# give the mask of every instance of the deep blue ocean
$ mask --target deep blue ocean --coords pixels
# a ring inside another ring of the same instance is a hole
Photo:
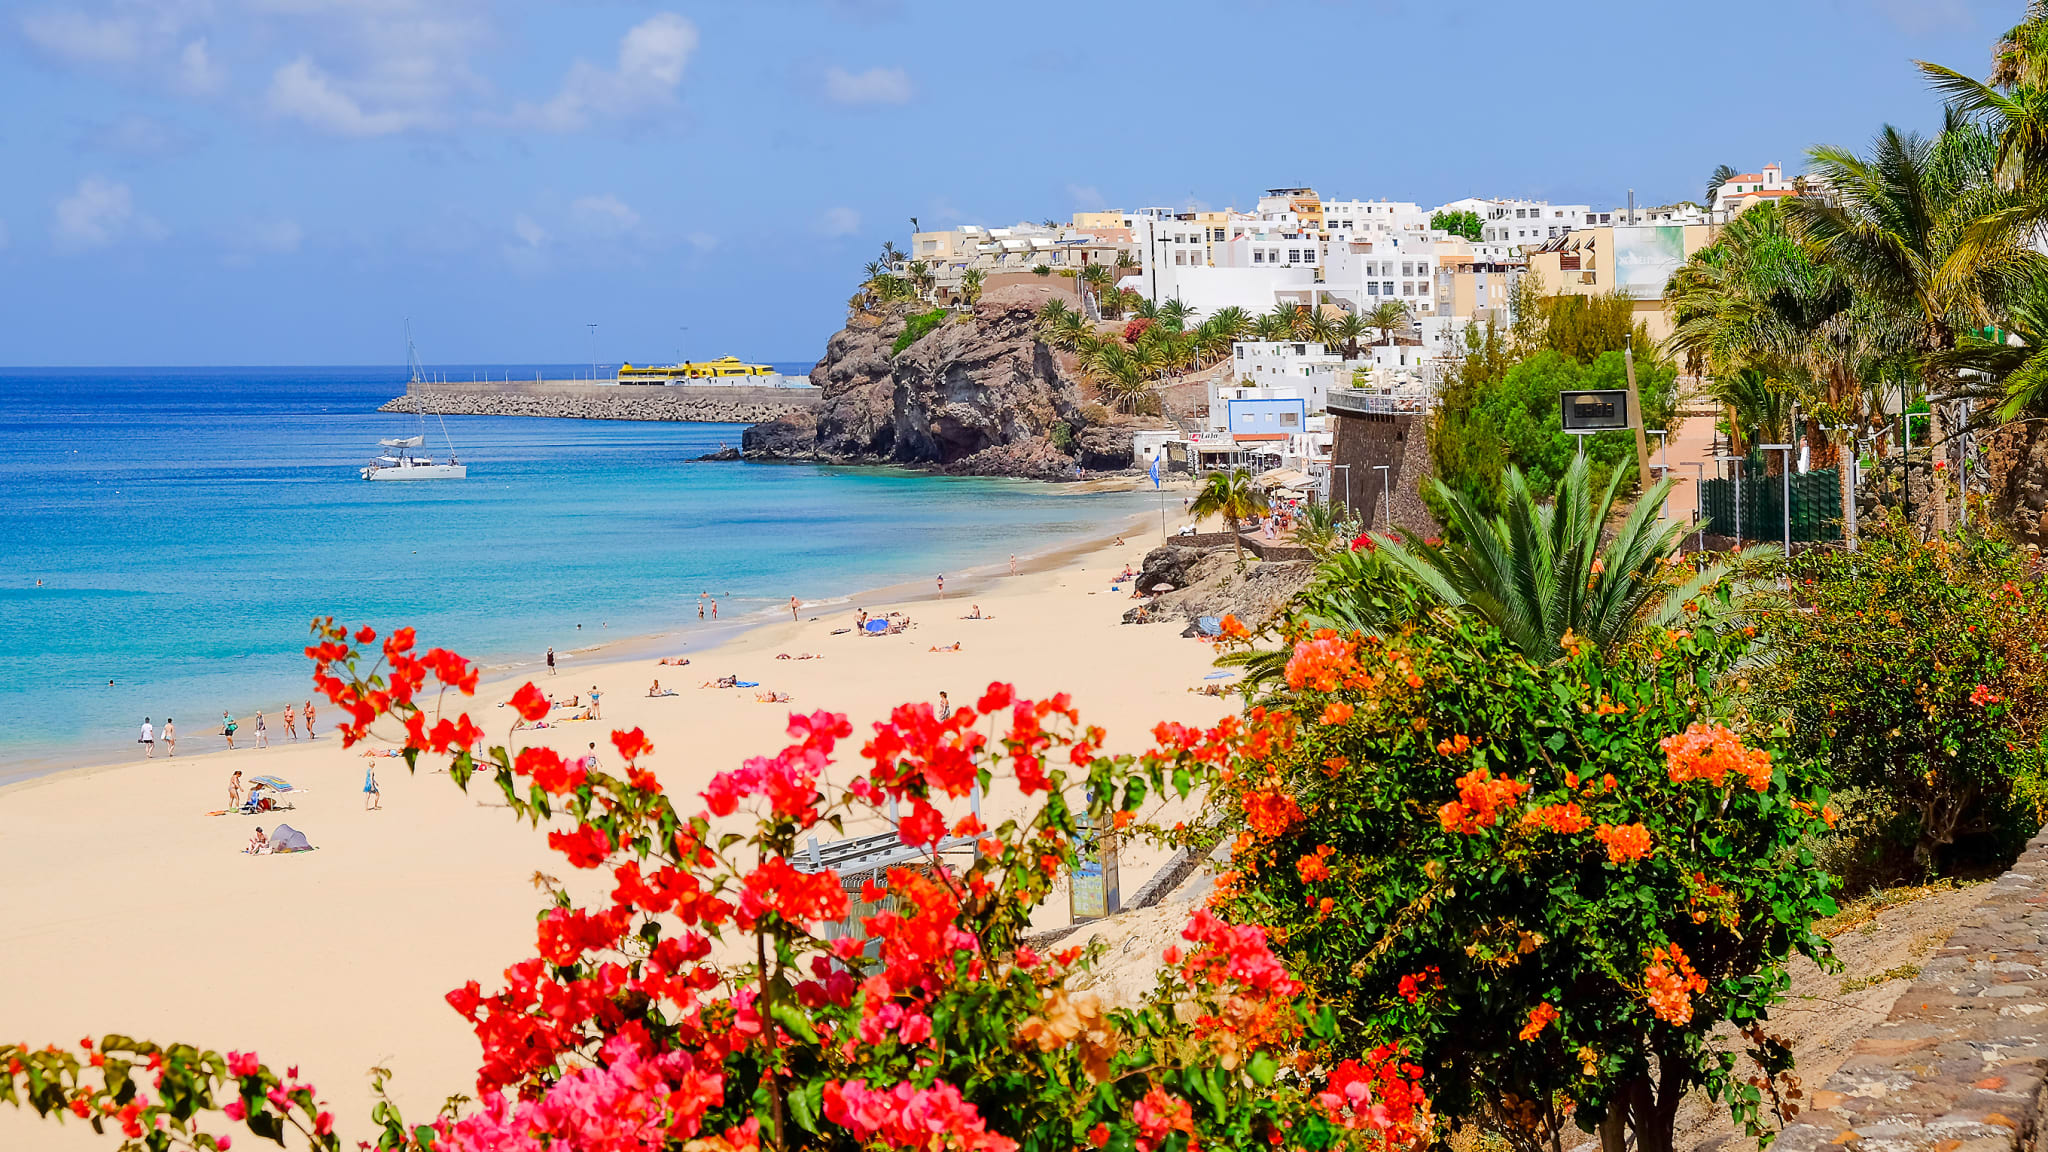
[[[308,697],[307,622],[318,614],[386,629],[399,624],[494,667],[535,663],[550,644],[560,653],[638,635],[674,633],[662,646],[684,652],[718,637],[695,619],[699,592],[720,596],[723,624],[746,623],[797,597],[815,601],[1039,551],[1154,507],[1143,493],[1074,494],[1046,484],[804,465],[693,462],[694,457],[739,440],[740,425],[458,417],[425,420],[428,447],[441,458],[450,439],[470,471],[467,481],[365,483],[357,474],[380,438],[422,432],[419,417],[375,411],[404,387],[397,368],[55,369],[0,372],[0,779],[133,755],[141,720],[177,718],[181,747],[211,748],[223,708],[242,718]]]

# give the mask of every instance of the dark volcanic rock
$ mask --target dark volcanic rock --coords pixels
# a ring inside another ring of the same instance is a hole
[[[727,446],[721,446],[717,451],[699,456],[696,460],[702,462],[719,462],[738,461],[742,459],[742,451],[738,448]]]
[[[1171,584],[1176,589],[1184,588],[1190,583],[1189,570],[1203,553],[1196,549],[1166,546],[1149,551],[1143,560],[1137,586],[1148,593],[1161,583]]]
[[[748,427],[742,434],[742,450],[745,457],[751,459],[791,459],[811,457],[815,450],[817,430],[817,414],[813,411],[797,411],[767,422]]]
[[[1078,387],[1061,373],[1051,349],[1036,337],[1034,307],[1029,299],[994,292],[969,312],[956,314],[893,357],[890,349],[917,308],[897,305],[875,314],[856,314],[830,341],[810,380],[823,391],[813,440],[806,442],[781,420],[749,430],[745,443],[749,458],[797,455],[834,462],[925,464],[985,474],[1072,478],[1074,462],[1045,443],[1055,423],[1081,427]]]
[[[1077,439],[1077,458],[1084,468],[1093,471],[1117,471],[1132,468],[1134,461],[1133,436],[1135,428],[1127,426],[1098,425],[1085,428]]]

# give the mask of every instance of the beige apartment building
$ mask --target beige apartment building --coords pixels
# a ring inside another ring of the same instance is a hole
[[[1670,277],[1689,257],[1712,241],[1719,227],[1705,224],[1658,224],[1629,227],[1619,225],[1576,230],[1528,253],[1528,273],[1537,276],[1545,295],[1602,295],[1618,292],[1632,299],[1637,319],[1645,323],[1653,340],[1667,340],[1675,329],[1664,300],[1664,288]]]

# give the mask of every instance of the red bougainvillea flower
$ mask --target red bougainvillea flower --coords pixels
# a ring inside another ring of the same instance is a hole
[[[536,721],[546,716],[551,707],[542,691],[529,681],[515,692],[509,703],[521,717],[528,721]]]
[[[1315,1098],[1333,1122],[1347,1129],[1379,1131],[1388,1148],[1407,1144],[1417,1133],[1413,1131],[1423,1113],[1424,1097],[1419,1084],[1422,1068],[1396,1060],[1394,1050],[1383,1046],[1370,1052],[1365,1061],[1344,1060],[1331,1074],[1326,1087]]]
[[[1180,1131],[1193,1136],[1193,1112],[1190,1103],[1155,1085],[1133,1106],[1133,1119],[1139,1127],[1140,1135],[1135,1143],[1139,1152],[1149,1152],[1171,1132]]]
[[[1674,784],[1702,778],[1718,788],[1730,773],[1744,777],[1753,789],[1760,792],[1768,788],[1772,775],[1769,751],[1747,749],[1732,731],[1721,725],[1707,726],[1694,722],[1683,733],[1667,737],[1659,743],[1666,753],[1669,777]]]
[[[905,1082],[887,1090],[871,1090],[863,1080],[828,1081],[822,1090],[825,1118],[854,1132],[863,1144],[876,1143],[890,1147],[914,1149],[956,1147],[965,1152],[1015,1152],[1017,1142],[986,1130],[986,1123],[973,1104],[965,1100],[955,1086],[942,1082],[920,1090]]]
[[[1547,805],[1529,809],[1523,816],[1523,824],[1545,829],[1558,834],[1575,834],[1583,832],[1592,825],[1590,819],[1583,814],[1576,802],[1568,802],[1563,804]]]
[[[1655,947],[1644,976],[1646,995],[1654,1015],[1661,1020],[1680,1027],[1690,1022],[1693,1014],[1691,995],[1706,992],[1707,982],[1693,969],[1686,954],[1675,944]]]
[[[1402,976],[1398,985],[1397,993],[1410,1004],[1417,1003],[1423,990],[1429,985],[1440,981],[1440,969],[1433,965],[1426,968],[1421,972]]]
[[[1543,1002],[1531,1010],[1526,1022],[1517,1035],[1520,1040],[1526,1042],[1534,1039],[1560,1015],[1557,1009],[1547,1002]]]
[[[2001,702],[2003,698],[1990,692],[1984,684],[1976,684],[1968,697],[1970,703],[1975,706],[1982,707]]]
[[[1303,883],[1312,883],[1328,879],[1331,874],[1326,862],[1335,850],[1329,845],[1325,844],[1318,847],[1314,853],[1301,856],[1296,863],[1296,869]]]
[[[1601,824],[1594,832],[1595,838],[1607,846],[1609,862],[1619,865],[1632,862],[1644,858],[1650,853],[1652,845],[1650,834],[1644,825],[1638,822],[1621,825]]]

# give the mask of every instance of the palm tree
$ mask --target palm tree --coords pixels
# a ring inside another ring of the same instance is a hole
[[[1690,526],[1655,517],[1674,480],[1667,478],[1646,493],[1611,538],[1603,531],[1625,473],[1618,469],[1596,499],[1586,457],[1578,457],[1568,469],[1551,505],[1540,504],[1518,469],[1510,468],[1505,481],[1502,515],[1488,519],[1465,495],[1432,480],[1450,516],[1446,527],[1455,543],[1431,544],[1402,529],[1402,541],[1383,544],[1379,552],[1445,608],[1481,618],[1532,660],[1543,664],[1561,655],[1566,634],[1609,651],[1645,625],[1674,622],[1684,615],[1684,604],[1728,575],[1728,567],[1718,564],[1676,582],[1665,571]]]
[[[1344,360],[1355,360],[1358,356],[1360,339],[1371,325],[1364,318],[1353,312],[1346,312],[1331,327],[1331,335],[1342,344]]]
[[[1834,189],[1831,198],[1795,197],[1785,207],[1791,230],[1822,259],[1833,264],[1872,308],[1892,314],[1900,326],[1912,329],[1911,347],[1928,393],[1939,396],[1950,391],[1958,382],[1939,354],[1955,349],[1958,330],[1984,322],[1993,303],[2015,285],[2040,274],[2043,258],[2025,246],[2032,230],[2019,223],[2030,210],[1987,178],[1996,168],[1998,146],[1988,132],[1951,112],[1944,131],[1932,140],[1885,125],[1866,157],[1828,146],[1810,153],[1817,173]],[[1939,449],[1947,437],[1939,404],[1933,406],[1933,448]],[[1935,502],[1934,528],[1947,531],[1947,501]]]
[[[1243,559],[1242,543],[1238,528],[1240,521],[1265,514],[1271,508],[1266,493],[1256,487],[1249,472],[1241,467],[1225,471],[1211,472],[1189,509],[1197,521],[1210,515],[1221,515],[1230,527],[1240,565]]]
[[[1176,296],[1158,307],[1156,317],[1161,325],[1177,332],[1184,330],[1187,322],[1196,312]]]
[[[1152,320],[1156,322],[1160,320],[1160,306],[1154,301],[1148,298],[1141,297],[1131,306],[1137,318]]]
[[[1300,305],[1289,301],[1280,301],[1275,304],[1273,308],[1265,317],[1273,322],[1271,330],[1282,334],[1263,337],[1269,339],[1284,340],[1300,338],[1305,321]]]
[[[1222,331],[1233,340],[1239,340],[1251,334],[1256,328],[1255,322],[1242,308],[1232,305],[1220,309],[1211,317],[1211,321]]]
[[[935,283],[935,277],[926,261],[912,261],[906,268],[908,279],[921,296],[928,296]]]
[[[1119,269],[1136,267],[1137,263],[1129,252],[1121,249],[1116,254],[1114,264]]]
[[[1198,362],[1213,362],[1229,355],[1234,341],[1233,333],[1220,321],[1220,317],[1213,317],[1200,323],[1191,335],[1193,346]]]
[[[1716,200],[1719,190],[1731,179],[1738,174],[1734,168],[1722,163],[1714,169],[1707,183],[1704,206],[1711,210]]]
[[[1379,330],[1380,336],[1378,343],[1387,344],[1392,342],[1394,330],[1399,329],[1405,332],[1410,327],[1410,318],[1407,306],[1397,300],[1384,299],[1364,316],[1367,326]]]
[[[1073,310],[1067,306],[1063,300],[1056,298],[1048,301],[1040,307],[1036,315],[1036,324],[1042,338],[1049,338],[1057,330],[1065,317],[1074,314]]]
[[[904,260],[906,254],[896,247],[892,241],[885,241],[880,258],[881,263],[892,268],[897,264]]]
[[[1307,310],[1304,325],[1306,337],[1328,348],[1337,343],[1338,338],[1335,333],[1335,324],[1331,316],[1318,307],[1313,307]]]
[[[1084,291],[1094,291],[1099,305],[1104,303],[1104,294],[1112,282],[1112,274],[1109,269],[1099,264],[1090,264],[1083,268],[1078,276]]]
[[[982,294],[985,274],[982,269],[969,269],[962,273],[961,286],[961,298],[970,305],[978,302]]]
[[[2048,416],[2048,277],[2029,285],[2011,303],[1990,339],[1973,332],[1965,335],[1955,350],[1935,357],[1947,367],[1982,372],[1998,384],[2003,397],[1995,415],[2003,422]],[[2018,345],[2006,341],[2006,335],[2018,337]]]

